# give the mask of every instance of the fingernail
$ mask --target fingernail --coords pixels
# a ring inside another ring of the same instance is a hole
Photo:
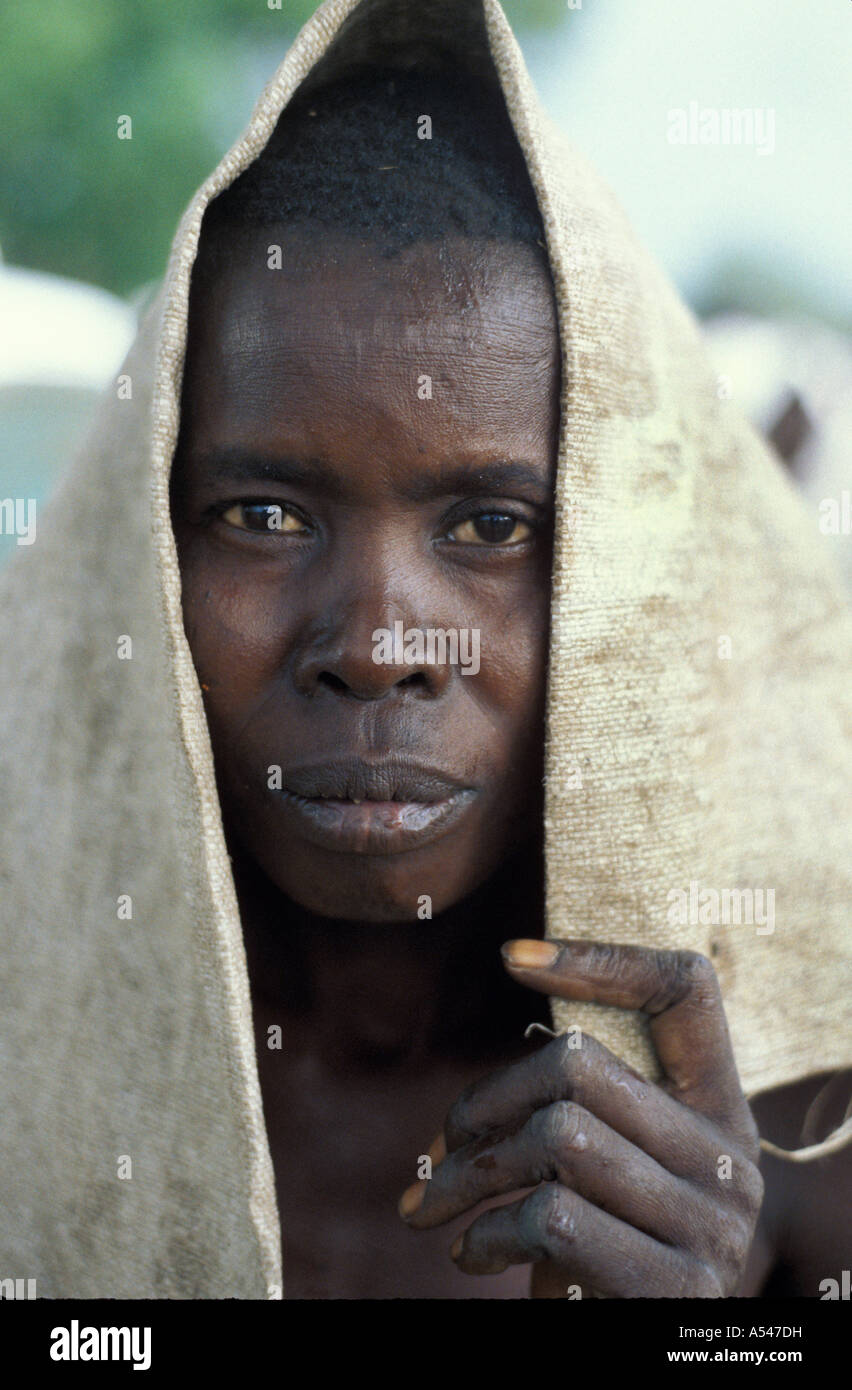
[[[459,1256],[463,1245],[464,1235],[462,1234],[457,1237],[450,1250],[450,1257],[455,1261]]]
[[[419,1182],[410,1186],[403,1194],[398,1205],[398,1210],[401,1217],[408,1219],[419,1209],[423,1202],[426,1192],[425,1182]]]
[[[428,1151],[428,1156],[433,1166],[437,1166],[446,1156],[447,1151],[445,1138],[442,1130],[433,1141]]]
[[[553,943],[534,939],[521,939],[508,942],[501,948],[504,957],[508,964],[524,968],[544,968],[553,964],[559,954],[561,948]]]

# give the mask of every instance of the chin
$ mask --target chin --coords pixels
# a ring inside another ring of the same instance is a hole
[[[351,856],[347,856],[347,864],[318,871],[312,866],[288,865],[287,873],[270,875],[278,888],[294,903],[317,916],[338,920],[402,925],[431,920],[465,898],[482,880],[482,873],[461,874],[457,882],[436,872],[420,872],[390,860],[364,857],[353,864]]]

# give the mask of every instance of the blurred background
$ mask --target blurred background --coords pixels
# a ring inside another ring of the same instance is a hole
[[[699,0],[691,6],[665,0],[503,0],[545,107],[615,188],[640,234],[705,324],[722,385],[772,441],[809,499],[815,521],[851,577],[849,444],[852,439],[852,279],[849,272],[852,7],[842,0]],[[263,86],[316,4],[307,0],[188,0],[44,0],[25,6],[1,0],[0,50],[6,55],[0,114],[0,499],[43,499],[83,439],[100,391],[111,388],[143,307],[162,275],[177,222],[192,193],[241,131]],[[702,143],[714,120],[733,110],[753,113],[752,140]],[[7,507],[0,511],[0,565],[19,542]],[[838,523],[833,530],[822,502],[836,499]],[[123,116],[132,118],[132,140],[116,135]]]

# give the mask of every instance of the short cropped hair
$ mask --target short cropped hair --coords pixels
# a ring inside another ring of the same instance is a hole
[[[536,249],[546,265],[545,236],[534,190],[499,88],[463,73],[364,67],[348,75],[344,81],[292,99],[262,155],[210,204],[204,219],[199,258],[204,278],[235,257],[245,232],[278,224],[332,230],[369,241],[389,258],[413,243],[455,236],[525,243]]]

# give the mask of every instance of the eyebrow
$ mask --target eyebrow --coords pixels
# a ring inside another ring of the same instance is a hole
[[[325,461],[320,458],[299,459],[264,455],[237,446],[211,450],[196,456],[194,462],[206,481],[217,482],[244,482],[259,481],[310,487],[319,492],[330,494],[340,493],[339,480]]]
[[[263,482],[300,486],[324,496],[341,497],[346,489],[340,474],[323,458],[299,458],[264,455],[236,446],[210,450],[196,457],[195,463],[208,482]],[[407,483],[401,492],[408,501],[421,502],[452,495],[467,496],[501,492],[517,486],[532,490],[544,501],[551,499],[551,480],[541,469],[526,461],[497,459],[479,464],[460,465],[456,463],[427,472]]]
[[[404,491],[412,501],[430,500],[445,495],[475,495],[485,493],[500,493],[515,487],[532,489],[544,499],[550,498],[551,486],[549,477],[529,462],[494,460],[483,464],[442,468],[411,483]]]

